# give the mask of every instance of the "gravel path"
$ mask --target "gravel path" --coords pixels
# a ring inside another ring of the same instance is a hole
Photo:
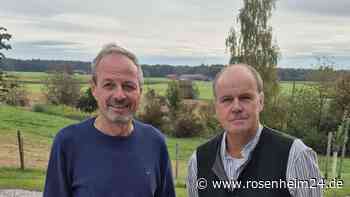
[[[32,191],[17,189],[6,189],[4,190],[0,190],[0,197],[42,197],[42,192]]]

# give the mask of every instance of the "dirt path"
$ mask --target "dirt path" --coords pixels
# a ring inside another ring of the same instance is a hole
[[[42,192],[32,191],[17,189],[9,189],[1,190],[0,188],[0,197],[42,197]]]

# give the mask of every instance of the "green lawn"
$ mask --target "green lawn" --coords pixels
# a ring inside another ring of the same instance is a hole
[[[40,82],[48,76],[48,73],[44,72],[8,72],[8,74],[13,75],[17,77],[19,81],[34,82]],[[80,81],[84,82],[88,82],[90,79],[90,75],[84,74],[74,74]]]
[[[41,94],[43,85],[39,84],[43,78],[44,79],[48,74],[44,72],[9,72],[9,73],[18,77],[20,81],[32,82],[24,84],[29,93],[34,94]],[[154,89],[159,94],[165,96],[167,87],[167,83],[170,80],[166,78],[156,77],[147,77],[145,79],[144,88],[145,92],[150,89]],[[212,82],[208,81],[194,81],[199,90],[199,99],[204,100],[209,100],[213,98],[212,87]],[[287,81],[280,82],[280,87],[281,93],[286,94],[291,94],[293,87],[293,82]],[[89,75],[75,74],[75,76],[81,81],[86,83],[82,85],[82,91],[84,91],[88,86],[87,82],[89,81],[91,76]],[[301,81],[296,83],[295,87],[300,88],[306,85],[313,84],[310,82],[305,82]]]
[[[281,81],[279,85],[280,85],[280,90],[282,94],[292,94],[293,88],[293,82],[289,81]],[[299,81],[295,82],[295,87],[296,89],[303,88],[305,86],[309,86],[313,83],[312,82],[302,81]]]
[[[24,171],[14,168],[2,167],[4,168],[0,168],[0,188],[13,189],[18,189],[18,188],[30,190],[42,191],[43,189],[44,182],[45,178],[45,171],[41,169],[25,169]]]
[[[77,122],[77,121],[63,117],[65,114],[51,115],[28,111],[22,108],[18,108],[0,105],[0,188],[21,188],[42,191],[45,177],[45,170],[49,152],[53,137],[57,131],[67,125]],[[186,197],[185,179],[187,172],[187,162],[192,153],[198,145],[206,141],[206,139],[200,138],[192,138],[184,139],[167,137],[168,150],[173,164],[174,174],[175,176],[175,148],[177,142],[179,146],[178,177],[176,181],[176,188],[177,196],[182,197]],[[341,189],[333,190],[326,190],[326,197],[332,196],[335,190],[338,196],[350,195],[350,158],[345,160],[343,169],[344,169],[343,177],[345,186]],[[26,166],[29,168],[23,172],[18,169],[18,164],[16,142],[16,133],[17,129],[21,130],[24,138],[25,156]],[[323,170],[324,157],[319,157],[320,167]],[[1,162],[6,160],[10,161],[7,166]]]
[[[45,177],[45,170],[49,152],[53,137],[58,130],[77,121],[62,117],[62,114],[54,115],[28,111],[22,108],[17,108],[8,106],[0,105],[0,188],[21,188],[42,191]],[[186,139],[180,139],[169,137],[167,139],[170,157],[173,161],[173,168],[175,168],[175,144],[179,143],[179,176],[176,182],[178,196],[185,196],[185,181],[187,161],[197,145],[205,141],[205,139],[198,138]],[[22,172],[18,167],[16,144],[16,133],[17,129],[21,131],[24,139],[25,157],[26,165],[29,169]],[[1,160],[11,160],[13,165],[1,165]]]

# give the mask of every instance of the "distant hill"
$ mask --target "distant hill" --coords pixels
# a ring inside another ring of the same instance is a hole
[[[52,60],[48,60],[34,59],[29,60],[13,59],[9,58],[4,60],[2,65],[0,65],[0,68],[4,70],[11,71],[36,72],[46,72],[50,70],[60,68],[58,67],[70,66],[75,72],[84,73],[90,73],[91,71],[90,62],[76,61]],[[219,64],[215,65],[201,65],[197,66],[175,65],[162,65],[159,64],[155,65],[142,65],[143,70],[145,77],[165,77],[170,74],[175,74],[179,75],[186,74],[201,74],[206,76],[210,79],[213,79],[223,66]],[[309,76],[314,70],[310,69],[290,68],[278,68],[278,78],[282,81],[307,81]]]

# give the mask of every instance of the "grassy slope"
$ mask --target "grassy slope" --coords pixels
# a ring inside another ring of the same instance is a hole
[[[42,191],[45,177],[45,171],[49,154],[49,152],[53,137],[59,129],[65,126],[76,122],[76,121],[58,116],[50,115],[27,111],[23,109],[0,105],[0,188],[21,188]],[[185,193],[185,189],[184,187],[187,161],[195,148],[198,145],[204,141],[204,139],[197,138],[187,139],[178,139],[169,137],[167,141],[169,148],[169,153],[174,160],[175,156],[175,144],[178,143],[180,148],[179,177],[177,191],[180,195]],[[21,130],[24,139],[25,161],[26,166],[28,169],[23,172],[17,169],[19,165],[18,160],[16,134],[17,129]],[[175,167],[175,162],[173,162],[173,167]]]
[[[26,111],[19,108],[4,106],[0,106],[0,161],[7,160],[6,164],[0,162],[0,188],[20,188],[38,190],[42,190],[44,182],[46,164],[51,143],[52,143],[52,138],[59,129],[76,121],[57,116],[50,115]],[[179,171],[176,188],[178,196],[186,196],[185,183],[185,177],[187,173],[187,161],[193,151],[197,146],[206,140],[200,138],[180,139],[168,137],[167,141],[170,155],[173,161],[173,168],[175,168],[175,144],[178,143],[180,151],[179,156]],[[25,156],[26,165],[29,169],[23,172],[17,169],[18,164],[16,142],[16,129],[20,129],[24,138]],[[344,164],[344,169],[346,173],[343,174],[345,182],[344,188],[340,190],[336,190],[340,196],[350,195],[350,159],[347,159]],[[335,190],[327,190],[327,196],[331,196]],[[320,161],[320,167],[323,168],[323,159],[321,156]]]

